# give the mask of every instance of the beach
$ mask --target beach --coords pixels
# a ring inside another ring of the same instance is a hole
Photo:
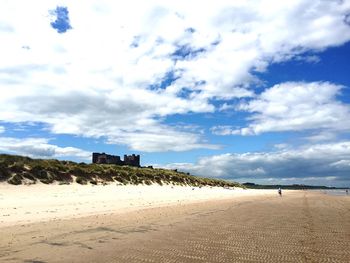
[[[245,190],[241,188],[200,187],[165,185],[161,186],[156,183],[150,186],[142,185],[119,185],[113,184],[101,185],[82,185],[74,183],[68,185],[48,184],[37,183],[32,185],[20,185],[16,186],[8,184],[0,184],[0,226],[6,226],[39,222],[52,220],[77,218],[91,215],[123,213],[146,208],[201,202],[208,200],[224,199],[233,197],[240,198],[244,196],[261,195],[267,195],[272,192],[269,190]]]
[[[94,187],[73,185],[61,186],[21,186],[21,188],[6,185],[1,187],[0,262],[167,262],[350,262],[350,196],[333,196],[313,191],[284,191],[282,198],[274,191],[213,188],[198,188],[162,186],[98,186]],[[31,213],[22,218],[18,215],[26,211]],[[21,211],[11,215],[10,209]],[[75,208],[81,208],[81,212],[73,213]],[[13,205],[17,205],[18,209],[13,209]],[[23,202],[21,208],[19,200]],[[31,197],[25,198],[29,193]],[[46,200],[42,200],[46,194]]]

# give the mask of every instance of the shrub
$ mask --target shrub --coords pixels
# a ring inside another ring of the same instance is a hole
[[[77,177],[76,180],[76,182],[83,185],[87,184],[87,180],[85,178],[81,177]]]
[[[4,164],[0,163],[0,181],[4,181],[8,179],[10,176],[10,175],[7,169]]]
[[[22,176],[18,175],[20,174],[15,174],[15,175],[11,177],[8,181],[8,183],[15,185],[19,185],[22,184]]]
[[[143,182],[147,185],[152,185],[152,181],[148,180],[146,180]]]
[[[46,179],[40,179],[40,183],[41,182],[45,184],[49,184],[53,182],[54,180],[52,178],[48,178]]]
[[[54,180],[59,181],[65,181],[72,182],[73,180],[71,175],[70,174],[63,171],[59,171],[52,174]]]
[[[48,175],[47,171],[43,170],[46,168],[43,167],[37,166],[32,168],[31,172],[36,178],[41,179],[48,179]]]
[[[37,180],[35,178],[31,173],[27,172],[22,172],[21,176],[22,174],[22,178],[23,177],[30,180],[35,181]]]
[[[74,175],[78,177],[85,177],[86,173],[82,168],[76,166],[72,168],[72,170],[71,168],[69,172]]]
[[[154,178],[156,182],[157,183],[160,185],[163,185],[162,181],[160,177],[157,176]]]
[[[24,170],[24,166],[23,162],[18,162],[16,163],[15,163],[9,167],[10,171],[17,173],[18,173]]]

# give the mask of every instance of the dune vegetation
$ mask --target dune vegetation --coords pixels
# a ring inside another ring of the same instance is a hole
[[[161,185],[166,184],[196,186],[243,187],[239,183],[209,178],[204,178],[173,170],[148,167],[139,167],[123,166],[103,164],[94,164],[78,163],[70,161],[62,161],[51,159],[34,159],[27,157],[12,155],[0,154],[0,182],[7,182],[14,185],[25,184],[34,184],[38,182],[49,184],[53,183],[68,184],[75,182],[81,184],[106,184],[110,183],[125,184],[131,184],[136,185],[141,184],[146,185],[157,184]]]

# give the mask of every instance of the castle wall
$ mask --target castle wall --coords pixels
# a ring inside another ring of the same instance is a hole
[[[139,167],[140,165],[140,155],[137,155],[133,154],[131,155],[124,155],[124,164],[126,165],[135,166]]]
[[[140,155],[134,155],[136,154],[128,155],[124,155],[124,161],[122,161],[120,156],[105,154],[107,153],[93,153],[92,156],[92,163],[103,164],[109,164],[124,165],[128,165],[133,166],[140,167]]]

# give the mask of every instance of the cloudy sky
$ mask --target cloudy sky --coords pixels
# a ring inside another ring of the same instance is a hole
[[[244,182],[271,183],[296,183],[350,186],[350,0],[303,0],[277,1],[267,0],[167,1],[163,0],[135,1],[90,0],[78,1],[38,0],[33,1],[1,0],[0,6],[0,152],[44,158],[55,158],[89,162],[92,151],[105,152],[119,155],[134,153],[141,154],[142,164],[176,168],[196,174]]]

